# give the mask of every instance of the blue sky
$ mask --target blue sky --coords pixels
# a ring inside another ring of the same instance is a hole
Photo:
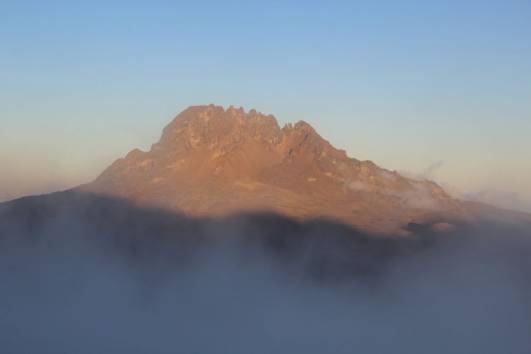
[[[303,119],[315,126],[323,136],[355,158],[370,159],[387,168],[430,177],[460,193],[480,193],[503,204],[531,211],[531,1],[145,1],[93,1],[82,4],[70,1],[0,1],[0,166],[0,199],[72,186],[93,179],[105,166],[134,147],[147,148],[158,138],[162,127],[187,105],[209,103],[241,106],[274,114],[281,123]]]

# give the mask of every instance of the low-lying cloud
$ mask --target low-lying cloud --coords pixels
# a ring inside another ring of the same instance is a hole
[[[273,215],[249,215],[220,220],[194,220],[161,212],[136,209],[122,202],[65,195],[46,199],[32,199],[0,208],[0,341],[4,353],[367,353],[528,353],[531,346],[531,285],[528,277],[531,266],[531,240],[526,225],[493,225],[476,229],[464,228],[455,233],[444,235],[423,234],[413,238],[389,239],[368,236],[344,226],[322,221],[301,224]]]

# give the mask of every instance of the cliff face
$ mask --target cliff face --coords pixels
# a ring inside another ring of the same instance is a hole
[[[419,181],[406,178],[397,173],[381,168],[369,161],[361,161],[348,157],[344,151],[336,149],[305,122],[287,125],[281,128],[273,116],[252,111],[208,105],[190,107],[178,115],[163,131],[161,139],[147,152],[134,150],[111,165],[92,183],[81,188],[94,192],[127,198],[141,205],[166,208],[198,216],[215,216],[238,212],[271,211],[297,218],[331,218],[374,232],[395,232],[410,222],[432,222],[466,217],[466,212],[461,203],[449,197],[443,189],[431,181]]]

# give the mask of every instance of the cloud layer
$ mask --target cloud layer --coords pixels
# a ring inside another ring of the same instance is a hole
[[[494,225],[478,230],[463,229],[443,237],[427,234],[410,239],[381,239],[367,236],[343,226],[324,222],[301,224],[272,215],[241,216],[219,221],[193,220],[156,211],[138,210],[121,201],[73,199],[65,200],[36,198],[0,207],[0,341],[6,353],[176,353],[354,353],[525,353],[529,353],[531,326],[531,288],[528,276],[531,265],[531,245],[528,229],[519,225],[506,226]]]

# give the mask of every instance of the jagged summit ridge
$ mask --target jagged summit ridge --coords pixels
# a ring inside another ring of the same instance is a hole
[[[273,115],[266,115],[251,109],[248,113],[242,108],[230,107],[226,109],[211,104],[207,106],[193,106],[186,109],[164,128],[162,136],[155,148],[167,148],[172,149],[183,147],[193,148],[203,144],[212,146],[228,142],[223,140],[223,136],[230,135],[234,143],[246,139],[253,139],[275,145],[281,143],[283,137],[294,132],[303,132],[309,135],[317,135],[314,129],[306,122],[300,121],[294,125],[290,123],[281,128]]]
[[[448,196],[443,189],[433,182],[408,179],[393,171],[383,169],[371,162],[348,157],[345,151],[335,148],[304,121],[280,127],[274,116],[240,108],[207,105],[188,107],[165,127],[159,141],[146,152],[134,150],[125,157],[116,161],[93,182],[84,188],[101,193],[124,197],[140,204],[167,208],[194,215],[220,215],[242,211],[272,211],[299,218],[323,217],[337,219],[365,229],[380,231],[394,231],[409,222],[428,217],[432,218],[435,213],[447,217],[461,214],[459,203]]]
[[[198,142],[215,143],[215,138],[228,133],[250,134],[254,136],[258,134],[267,132],[271,133],[276,132],[280,129],[276,120],[272,115],[267,116],[252,110],[247,113],[241,108],[237,109],[232,106],[226,110],[223,107],[212,105],[206,106],[193,106],[186,109],[173,120],[169,125],[165,127],[159,144],[162,146],[172,148],[181,143],[182,137],[189,137],[193,145]]]

